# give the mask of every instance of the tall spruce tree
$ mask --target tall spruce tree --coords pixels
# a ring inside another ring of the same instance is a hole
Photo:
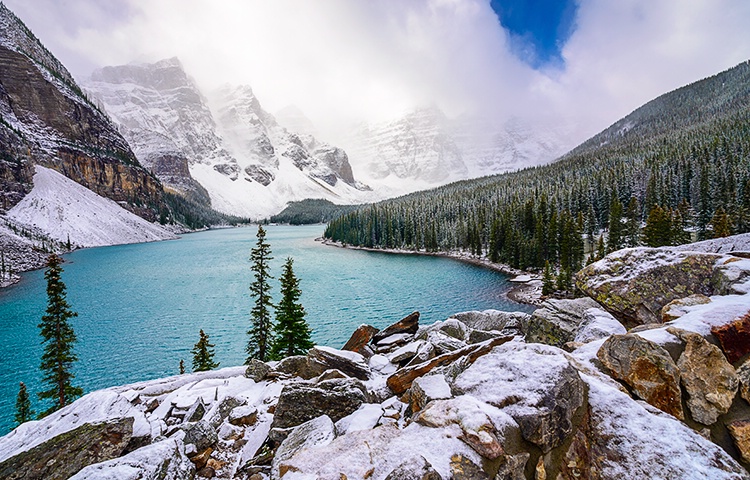
[[[640,234],[641,222],[640,207],[637,198],[632,196],[628,204],[626,216],[627,219],[625,227],[625,242],[628,247],[637,247],[640,243]]]
[[[213,349],[215,345],[209,342],[209,336],[201,329],[199,333],[199,341],[194,346],[191,352],[193,356],[193,371],[196,372],[206,371],[214,369],[218,367],[219,363],[214,361],[214,357],[215,353]],[[181,361],[181,370],[183,370],[183,366]]]
[[[301,293],[299,282],[293,271],[293,259],[287,257],[280,280],[282,299],[276,307],[276,323],[275,328],[276,334],[273,340],[270,351],[270,358],[277,360],[288,356],[305,354],[314,344],[311,339],[311,331],[304,318],[306,313],[303,307],[299,301]]]
[[[671,218],[669,211],[664,209],[661,206],[657,205],[651,209],[647,218],[643,233],[644,235],[644,241],[647,246],[654,247],[666,246],[672,243],[673,232]]]
[[[71,383],[74,377],[72,367],[77,358],[73,350],[73,346],[76,341],[76,336],[69,322],[71,318],[76,317],[77,313],[71,311],[66,299],[66,287],[61,278],[62,269],[61,265],[62,259],[53,253],[48,260],[46,273],[48,304],[46,312],[38,326],[45,345],[40,368],[43,372],[43,382],[49,385],[49,389],[38,393],[40,400],[53,400],[53,405],[40,416],[45,416],[67,405],[84,393],[80,387],[74,387]]]
[[[245,364],[249,364],[252,359],[263,361],[268,360],[272,329],[272,323],[270,310],[272,306],[269,281],[272,277],[269,272],[269,262],[272,260],[270,246],[265,240],[266,232],[260,224],[258,227],[256,247],[252,249],[250,259],[252,263],[251,269],[254,275],[254,280],[250,287],[251,296],[256,300],[251,312],[251,327],[248,331],[249,339],[246,349],[247,357]]]
[[[609,231],[607,249],[608,252],[612,252],[622,248],[622,244],[623,228],[621,219],[623,215],[623,207],[620,201],[614,196],[610,206]]]
[[[722,207],[719,207],[712,218],[711,222],[712,226],[712,230],[713,238],[720,238],[730,236],[732,227],[730,217]]]
[[[20,382],[19,390],[16,401],[14,418],[15,422],[19,425],[32,419],[35,413],[32,409],[28,392],[24,383]]]

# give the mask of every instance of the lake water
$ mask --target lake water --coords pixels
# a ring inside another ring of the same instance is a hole
[[[252,301],[247,290],[251,281],[249,254],[255,243],[256,227],[207,231],[186,235],[181,240],[80,250],[65,256],[63,279],[68,288],[68,301],[79,316],[71,321],[78,338],[75,350],[80,359],[75,366],[75,384],[88,392],[96,389],[177,374],[181,358],[190,372],[192,360],[190,352],[202,328],[209,336],[222,367],[242,364]],[[382,328],[416,310],[422,312],[421,324],[431,323],[463,310],[490,309],[531,311],[529,307],[510,302],[504,295],[510,285],[502,274],[447,258],[368,252],[330,247],[314,241],[325,227],[319,226],[270,226],[267,237],[273,251],[272,273],[276,279],[271,281],[274,298],[278,299],[278,280],[285,257],[293,256],[295,272],[301,282],[302,300],[316,343],[340,348],[356,327],[364,322]],[[37,325],[46,307],[45,283],[42,270],[24,274],[20,284],[0,291],[0,318],[2,346],[0,353],[0,435],[10,430],[19,381],[27,383],[36,412],[43,410],[35,395],[41,388],[39,366],[42,349]]]

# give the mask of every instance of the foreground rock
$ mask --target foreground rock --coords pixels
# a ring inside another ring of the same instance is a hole
[[[378,329],[369,325],[362,325],[355,330],[350,338],[340,350],[351,351],[365,355],[364,354],[368,345],[372,340],[374,335],[380,331]]]
[[[597,353],[597,357],[611,373],[614,378],[622,381],[628,385],[636,395],[655,407],[680,419],[684,419],[681,401],[680,378],[679,370],[667,351],[655,343],[633,334],[613,335],[606,340]]]
[[[712,334],[719,340],[721,347],[730,363],[735,363],[750,352],[750,312],[748,314],[726,325],[716,327],[711,330]]]
[[[696,294],[707,296],[730,293],[743,276],[728,272],[732,257],[705,253],[673,251],[667,248],[636,248],[621,250],[612,254],[580,271],[575,278],[578,288],[602,305],[629,328],[639,325],[662,322],[661,309],[671,301]]]
[[[413,381],[417,378],[423,376],[437,367],[447,365],[461,358],[466,357],[467,361],[471,363],[483,355],[487,354],[496,346],[501,345],[512,340],[512,337],[503,337],[490,340],[478,345],[470,345],[458,350],[438,356],[428,361],[414,366],[403,368],[387,378],[387,386],[395,393],[399,395],[403,393],[410,388]]]
[[[578,330],[584,320],[584,313],[589,309],[601,307],[598,303],[587,297],[576,299],[551,299],[544,302],[532,315],[528,323],[526,339],[530,343],[542,343],[562,348],[566,343],[574,340]]]
[[[416,333],[419,327],[420,312],[414,312],[413,313],[393,324],[381,331],[373,335],[372,340],[373,343],[379,343],[383,340],[393,335],[406,334],[412,335]]]
[[[133,418],[125,418],[97,424],[85,424],[73,430],[57,436],[29,450],[12,457],[0,463],[0,478],[11,480],[31,478],[69,478],[87,466],[118,457],[123,453],[131,438],[133,430]]]
[[[480,358],[457,377],[453,387],[456,392],[470,395],[489,404],[500,408],[511,416],[519,425],[524,438],[540,447],[546,452],[559,445],[574,431],[574,418],[578,410],[584,404],[585,388],[578,373],[565,358],[560,350],[553,347],[512,343],[494,349],[491,353]]]
[[[315,384],[291,383],[285,386],[281,392],[275,411],[272,424],[272,428],[284,428],[293,427],[323,415],[329,416],[333,423],[356,411],[367,399],[367,392],[364,386],[358,381],[354,379],[332,379]]]
[[[715,346],[709,343],[699,334],[672,328],[668,328],[669,332],[677,336],[687,344],[677,363],[681,376],[681,380],[688,395],[687,404],[693,419],[705,425],[710,425],[716,422],[720,415],[727,413],[733,402],[739,385],[739,380],[733,367],[727,361],[723,353]]]

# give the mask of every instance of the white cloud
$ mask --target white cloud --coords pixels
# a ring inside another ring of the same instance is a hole
[[[581,125],[581,137],[595,133],[650,99],[666,91],[730,67],[749,57],[750,47],[750,2],[739,0],[580,0],[575,30],[563,50],[565,68],[536,72],[511,54],[507,33],[501,28],[487,0],[319,0],[279,0],[267,1],[221,0],[121,0],[105,2],[94,0],[6,0],[6,4],[15,11],[79,78],[98,66],[179,56],[188,71],[205,87],[227,82],[251,84],[267,109],[274,111],[290,103],[299,106],[320,128],[333,128],[355,119],[382,119],[418,105],[434,103],[452,115],[481,109],[499,117],[515,114],[565,116]]]

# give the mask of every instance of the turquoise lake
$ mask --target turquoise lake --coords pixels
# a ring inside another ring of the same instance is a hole
[[[252,301],[248,289],[251,279],[249,253],[255,242],[256,227],[213,230],[185,235],[180,240],[79,250],[65,256],[63,279],[68,288],[68,301],[79,316],[71,321],[78,338],[75,348],[79,360],[75,366],[75,384],[86,391],[177,374],[181,358],[190,372],[192,361],[190,352],[202,328],[215,346],[216,360],[224,367],[242,364]],[[421,324],[428,324],[460,311],[489,309],[529,311],[533,308],[512,302],[504,296],[510,286],[505,275],[448,258],[368,252],[327,246],[313,240],[322,234],[323,225],[299,227],[269,226],[267,238],[273,251],[271,293],[278,299],[278,280],[285,257],[293,256],[295,273],[301,281],[302,300],[316,343],[340,348],[355,328],[364,322],[382,328],[416,310],[421,312]],[[0,290],[0,317],[3,347],[0,351],[0,435],[10,431],[19,381],[27,383],[36,412],[45,409],[35,399],[41,387],[39,366],[42,349],[37,325],[47,306],[43,270],[25,273],[20,284]]]

